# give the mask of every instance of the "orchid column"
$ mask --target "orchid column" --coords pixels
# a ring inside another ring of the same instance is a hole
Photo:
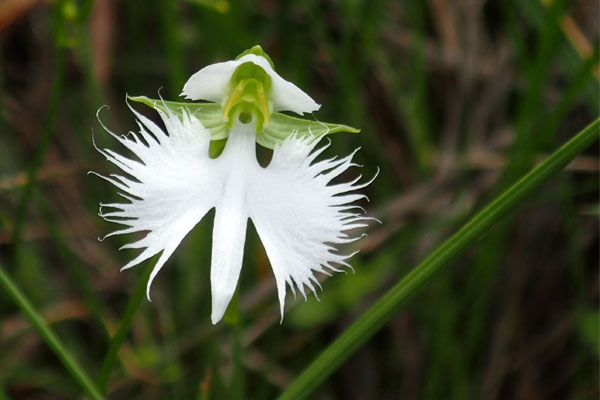
[[[361,238],[354,233],[356,228],[365,227],[369,219],[355,202],[365,195],[351,193],[371,182],[358,184],[360,177],[350,182],[331,185],[331,181],[352,166],[353,153],[345,157],[316,161],[317,157],[327,146],[315,150],[316,144],[327,134],[341,131],[358,132],[354,128],[288,116],[280,111],[290,111],[301,114],[317,111],[320,106],[303,91],[277,74],[270,59],[258,45],[241,54],[236,60],[210,65],[195,73],[185,85],[182,94],[188,99],[210,101],[206,103],[177,103],[139,97],[130,99],[146,103],[156,109],[165,125],[166,132],[147,118],[132,109],[138,119],[140,131],[127,137],[108,132],[140,160],[129,159],[109,149],[97,149],[110,161],[131,177],[112,175],[103,178],[115,185],[126,202],[101,204],[99,215],[105,219],[126,226],[106,236],[145,231],[147,236],[122,247],[144,250],[121,269],[128,269],[161,252],[147,286],[148,300],[152,281],[187,233],[214,207],[216,211],[214,223],[211,267],[212,319],[213,325],[220,321],[234,293],[240,273],[248,218],[252,219],[269,258],[276,279],[282,319],[287,285],[295,295],[297,288],[306,299],[305,286],[315,293],[315,271],[328,274],[342,266],[351,267],[346,260],[354,254],[339,254],[337,246]],[[273,150],[272,160],[266,168],[258,164],[255,153],[256,143]],[[210,141],[227,139],[223,153],[216,158],[209,158]]]

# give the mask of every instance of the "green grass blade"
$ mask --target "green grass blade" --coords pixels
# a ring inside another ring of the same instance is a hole
[[[523,199],[534,191],[546,180],[563,169],[573,158],[598,139],[600,118],[589,125],[540,164],[510,187],[472,218],[457,232],[438,247],[406,276],[365,312],[303,371],[287,388],[280,396],[279,400],[305,398],[365,342],[396,314],[399,307],[403,304],[454,259],[471,245],[500,218],[517,207]]]
[[[44,340],[54,352],[74,378],[89,395],[93,400],[100,400],[104,398],[89,376],[84,371],[59,340],[57,336],[50,329],[41,316],[4,270],[4,267],[0,266],[0,284],[27,317]]]
[[[118,352],[124,341],[133,321],[133,318],[141,303],[144,297],[146,287],[153,265],[148,265],[143,274],[138,281],[133,293],[128,303],[124,314],[121,320],[117,331],[111,341],[100,371],[97,382],[102,391],[105,392],[110,376],[111,372],[117,359]]]

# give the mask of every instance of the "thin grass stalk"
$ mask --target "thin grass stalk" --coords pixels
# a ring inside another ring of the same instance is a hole
[[[30,321],[35,328],[73,377],[88,394],[93,400],[102,400],[104,397],[92,380],[60,341],[31,303],[12,280],[5,271],[4,267],[0,265],[0,284],[8,294]]]
[[[316,388],[364,343],[395,315],[400,307],[445,267],[474,243],[481,235],[508,213],[513,210],[530,194],[549,178],[557,173],[599,137],[599,129],[600,119],[596,119],[569,141],[558,149],[543,162],[524,176],[473,217],[460,229],[437,248],[398,283],[365,312],[308,366],[287,388],[280,396],[280,400],[305,398]]]

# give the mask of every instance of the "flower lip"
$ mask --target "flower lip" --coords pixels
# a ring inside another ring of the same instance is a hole
[[[213,64],[203,68],[190,77],[184,86],[181,95],[188,99],[195,100],[205,100],[221,104],[231,93],[232,87],[231,82],[237,69],[243,64],[250,62],[260,67],[270,78],[271,84],[267,94],[267,99],[272,105],[272,112],[285,111],[290,111],[300,114],[317,111],[320,107],[313,99],[291,82],[287,81],[275,72],[268,59],[260,55],[249,53],[235,60]]]

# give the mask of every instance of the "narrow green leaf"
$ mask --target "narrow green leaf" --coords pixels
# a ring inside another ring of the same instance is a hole
[[[540,164],[506,190],[497,198],[468,221],[464,226],[427,256],[424,260],[366,311],[308,366],[287,388],[278,399],[298,399],[305,398],[363,344],[397,313],[399,307],[421,289],[439,272],[474,243],[486,231],[503,216],[512,211],[530,194],[549,178],[563,169],[573,158],[598,139],[600,118],[589,125]]]
[[[67,350],[34,307],[8,275],[5,271],[4,267],[0,265],[0,284],[29,320],[48,345],[75,379],[93,400],[101,400],[105,398],[100,392],[91,379]]]
[[[360,130],[349,126],[299,118],[276,112],[271,114],[271,119],[269,123],[262,131],[257,134],[257,142],[266,148],[273,149],[277,143],[281,143],[285,138],[295,134],[301,137],[314,137],[315,139],[324,135],[340,132],[358,133]],[[143,96],[129,97],[130,100],[148,105],[150,107],[164,111],[168,110],[181,117],[185,107],[192,114],[201,121],[205,128],[209,129],[211,133],[211,140],[218,140],[228,138],[228,127],[222,117],[221,105],[213,103],[202,103],[176,102],[153,99]]]

